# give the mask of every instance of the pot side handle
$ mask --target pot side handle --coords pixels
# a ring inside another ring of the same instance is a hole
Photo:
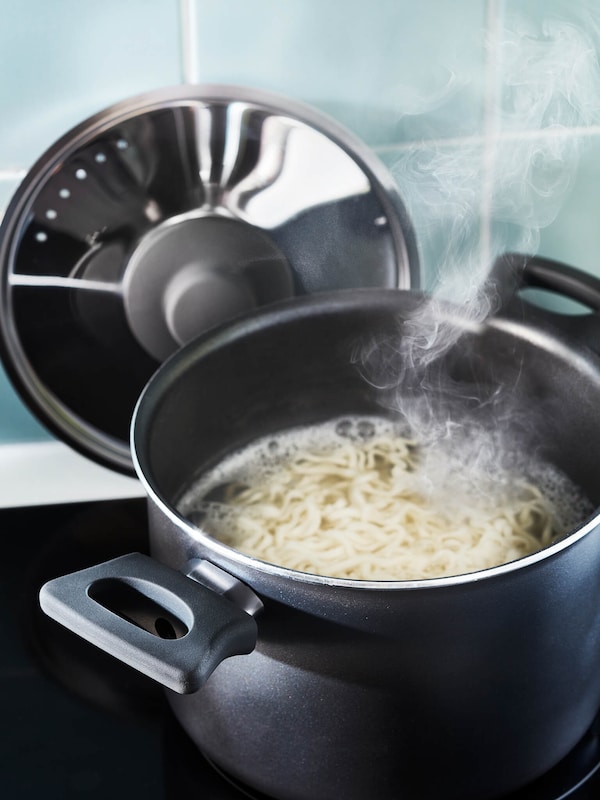
[[[498,258],[493,268],[491,277],[499,293],[501,308],[516,316],[523,316],[542,323],[549,323],[563,331],[572,339],[600,354],[600,279],[594,275],[552,259],[537,255],[527,255],[515,253],[506,253]],[[591,312],[577,315],[569,315],[552,311],[535,306],[518,296],[519,291],[528,288],[546,290],[575,301],[588,308]]]
[[[91,643],[176,692],[184,694],[193,692],[200,688],[221,661],[230,656],[250,653],[256,645],[257,627],[254,618],[228,600],[177,571],[141,553],[132,553],[89,568],[51,580],[42,586],[39,597],[42,610],[49,616]],[[144,608],[144,628],[127,610],[136,606]],[[146,625],[146,618],[153,618],[154,626]]]
[[[600,280],[595,276],[561,262],[538,255],[528,255],[513,253],[507,253],[498,260],[495,269],[503,270],[507,268],[512,271],[516,284],[516,290],[524,288],[536,288],[548,290],[572,299],[596,311],[600,311]]]

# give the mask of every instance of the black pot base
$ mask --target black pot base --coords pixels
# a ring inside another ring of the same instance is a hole
[[[586,734],[569,754],[551,770],[532,783],[497,800],[590,800],[599,796],[600,762],[600,713]],[[206,763],[221,779],[232,790],[232,794],[219,794],[219,800],[233,800],[244,797],[253,800],[276,800],[256,791],[230,775],[211,760],[205,753],[201,754]]]

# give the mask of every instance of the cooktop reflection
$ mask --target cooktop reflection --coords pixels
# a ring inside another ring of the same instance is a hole
[[[0,510],[4,555],[0,567],[0,628],[3,638],[0,660],[1,702],[3,721],[0,742],[2,796],[11,800],[58,799],[121,800],[144,796],[145,800],[175,800],[192,795],[200,800],[238,800],[245,797],[264,800],[264,796],[231,780],[201,755],[168,708],[160,686],[93,647],[42,614],[37,601],[40,586],[48,579],[132,551],[148,552],[145,500],[134,499],[71,505]],[[589,800],[600,797],[600,715],[590,730],[567,758],[541,779],[503,800]]]

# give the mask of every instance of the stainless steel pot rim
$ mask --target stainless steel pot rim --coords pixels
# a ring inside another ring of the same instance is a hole
[[[210,550],[214,557],[214,564],[232,573],[232,565],[252,571],[296,583],[366,591],[400,591],[441,588],[464,585],[490,580],[532,567],[544,561],[552,559],[584,537],[599,529],[597,513],[576,529],[566,533],[555,542],[531,554],[503,564],[472,572],[442,577],[410,580],[373,581],[330,577],[301,572],[256,559],[226,545],[190,523],[157,493],[141,469],[134,449],[133,454],[134,466],[149,498],[177,527],[183,530],[192,540]]]

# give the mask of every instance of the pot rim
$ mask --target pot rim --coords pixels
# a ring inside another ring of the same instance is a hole
[[[417,303],[426,299],[428,295],[416,290],[362,288],[324,292],[312,296],[282,301],[225,323],[203,334],[177,351],[153,375],[138,399],[133,413],[130,430],[130,445],[134,469],[148,497],[173,524],[215,556],[215,564],[231,572],[232,567],[240,567],[245,574],[248,570],[262,575],[308,585],[362,590],[391,591],[458,586],[492,579],[535,566],[541,562],[552,559],[597,528],[600,510],[596,508],[589,517],[548,545],[532,553],[499,565],[456,575],[416,579],[392,580],[369,580],[331,577],[302,572],[261,560],[228,546],[190,522],[173,507],[155,488],[147,474],[139,456],[136,440],[141,416],[153,396],[161,396],[163,392],[157,385],[162,383],[165,375],[177,373],[189,366],[189,352],[194,351],[194,362],[215,340],[225,343],[252,331],[266,319],[276,320],[282,315],[295,315],[310,314],[312,307],[339,301],[344,304],[362,306],[365,298],[399,295],[408,296]],[[526,338],[535,345],[546,348],[551,344],[553,351],[578,362],[579,369],[589,372],[590,378],[600,382],[600,377],[583,353],[574,351],[565,343],[542,328],[526,324]],[[474,327],[486,326],[524,337],[523,322],[497,316],[488,319]],[[460,311],[449,304],[443,304],[442,309],[456,318],[460,318]]]
[[[218,557],[215,564],[230,572],[232,565],[255,571],[267,576],[304,584],[370,591],[393,591],[419,589],[444,588],[488,580],[534,566],[540,562],[551,559],[586,536],[598,527],[598,511],[578,527],[562,535],[558,540],[535,552],[503,564],[467,573],[442,577],[396,580],[367,580],[331,577],[302,572],[284,567],[252,557],[226,545],[188,521],[157,493],[144,474],[134,449],[133,454],[134,466],[149,498],[174,524],[192,539],[207,548]]]

